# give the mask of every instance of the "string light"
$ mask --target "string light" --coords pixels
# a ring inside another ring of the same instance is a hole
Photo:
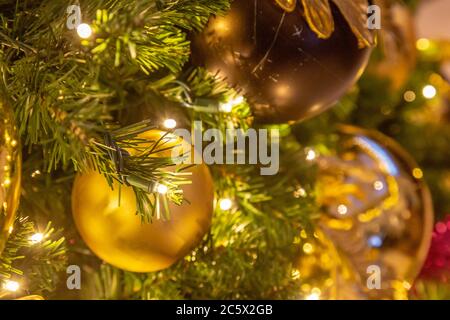
[[[430,39],[422,38],[417,40],[416,45],[417,49],[421,51],[425,51],[429,49],[431,45]]]
[[[346,205],[342,204],[338,206],[337,210],[340,215],[346,215],[348,213],[348,209]]]
[[[168,187],[166,185],[162,184],[158,184],[156,188],[156,189],[158,193],[163,195],[167,193],[168,191]]]
[[[233,203],[231,199],[227,198],[224,198],[219,201],[219,206],[221,210],[226,211],[230,210],[232,207]]]
[[[412,173],[413,173],[414,178],[418,179],[422,179],[423,177],[423,171],[419,168],[415,168]]]
[[[303,246],[303,250],[305,254],[311,254],[314,250],[313,246],[311,246],[313,245],[309,243],[305,243]]]
[[[415,101],[416,97],[416,96],[415,92],[411,91],[411,90],[404,92],[404,100],[407,102],[411,102]]]
[[[220,111],[225,113],[229,113],[232,111],[233,107],[240,104],[244,102],[244,98],[241,96],[239,96],[227,102],[223,103],[222,102],[219,106],[219,109]]]
[[[311,149],[308,149],[307,152],[306,156],[306,160],[311,161],[313,161],[317,156],[315,151]]]
[[[423,96],[428,99],[432,99],[436,96],[437,92],[436,88],[434,86],[430,85],[427,85],[423,88],[422,92]]]
[[[32,178],[36,178],[35,177],[41,174],[40,170],[35,170],[31,175]]]
[[[77,32],[80,38],[86,39],[90,37],[92,35],[92,31],[91,27],[87,24],[85,23],[81,23],[77,28]]]
[[[177,122],[173,119],[166,119],[163,124],[165,128],[169,129],[173,129],[177,126]]]
[[[29,239],[32,244],[36,244],[42,241],[44,237],[45,236],[41,233],[34,233],[36,234],[32,235]]]
[[[3,286],[3,288],[6,290],[11,292],[15,292],[19,290],[20,286],[20,284],[18,282],[10,280],[6,280]]]
[[[320,289],[317,288],[313,288],[312,292],[306,297],[306,300],[320,300],[320,297],[321,293]]]
[[[383,182],[379,181],[375,181],[373,186],[376,191],[380,191],[383,190],[384,186]]]

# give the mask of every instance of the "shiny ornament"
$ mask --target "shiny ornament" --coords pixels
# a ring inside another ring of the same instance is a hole
[[[373,39],[365,24],[367,20],[367,1],[359,0],[354,2],[342,1],[334,1],[321,6],[309,0],[307,7],[295,1],[279,0],[261,0],[255,1],[235,0],[226,16],[212,18],[204,31],[192,37],[192,64],[206,67],[209,71],[225,78],[229,83],[242,91],[253,107],[256,118],[259,122],[278,123],[301,120],[319,114],[334,104],[356,81],[363,72],[371,51],[369,45],[373,43]]]
[[[394,141],[379,133],[348,126],[342,128],[339,134],[335,153],[318,158],[318,200],[322,208],[322,213],[318,226],[326,238],[330,239],[343,261],[347,261],[354,278],[353,293],[355,299],[402,299],[407,297],[407,292],[422,267],[430,244],[433,216],[432,200],[428,189],[423,179],[423,173],[407,153]],[[376,288],[378,279],[380,287]]]
[[[416,280],[410,296],[414,299],[450,300],[450,214],[444,220],[437,222],[434,228],[431,245],[425,263],[419,276]]]
[[[184,197],[186,201],[180,206],[170,203],[170,220],[161,219],[148,223],[141,223],[140,217],[136,215],[136,202],[135,195],[131,187],[121,186],[119,203],[119,185],[115,182],[113,191],[103,176],[93,171],[76,177],[72,195],[72,209],[75,222],[80,235],[92,251],[102,259],[112,265],[122,269],[134,272],[151,272],[167,268],[190,252],[199,242],[209,229],[213,208],[214,195],[212,178],[208,169],[205,165],[196,165],[182,172],[192,172],[190,179],[193,183],[182,187]],[[176,138],[166,135],[160,145],[162,149],[151,156],[160,157],[170,156],[169,147],[182,148],[180,138]],[[154,141],[163,137],[164,131],[150,130],[139,137]]]
[[[9,235],[12,231],[12,227],[14,222],[19,202],[20,194],[21,170],[21,155],[20,144],[16,126],[15,125],[12,113],[9,107],[5,102],[0,100],[0,186],[0,202],[1,206],[0,213],[0,255],[3,250]]]
[[[38,295],[27,295],[29,296],[25,296],[18,298],[14,299],[16,300],[45,300],[42,296]]]
[[[382,19],[382,28],[379,34],[379,45],[370,62],[367,69],[368,73],[380,77],[388,79],[393,91],[399,90],[404,87],[415,67],[417,58],[415,25],[413,15],[409,8],[401,1],[391,0],[377,0],[376,3],[381,7]]]
[[[307,235],[305,231],[302,231],[299,243],[300,252],[294,263],[293,275],[294,279],[298,279],[300,283],[299,298],[303,300],[322,300],[351,299],[355,299],[354,290],[355,276],[347,262],[342,258],[331,240],[318,228],[313,235]]]

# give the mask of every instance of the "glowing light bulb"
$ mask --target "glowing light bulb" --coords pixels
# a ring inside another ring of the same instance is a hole
[[[423,88],[422,92],[423,96],[427,99],[432,99],[436,96],[437,92],[436,88],[433,86],[431,85],[427,85]]]
[[[219,110],[222,112],[226,113],[230,113],[232,111],[233,105],[232,106],[231,102],[226,102],[228,103],[221,103],[219,106]]]
[[[305,300],[320,300],[320,294],[316,292],[312,292],[314,293],[309,294],[306,298]]]
[[[219,206],[221,210],[226,211],[231,209],[233,204],[232,200],[227,198],[226,198],[219,200]]]
[[[317,156],[316,152],[314,150],[310,149],[308,150],[307,151],[306,160],[311,161],[313,161]]]
[[[165,128],[169,129],[173,129],[177,126],[177,122],[173,119],[166,119],[163,124]]]
[[[32,235],[29,239],[32,244],[35,244],[41,242],[43,240],[44,236],[42,233],[34,233],[36,234]]]
[[[342,204],[338,206],[337,210],[340,215],[346,215],[348,213],[348,209],[346,205],[344,205]]]
[[[431,45],[431,41],[425,38],[422,38],[417,40],[416,45],[417,49],[421,51],[425,51],[429,49]]]
[[[424,175],[422,170],[419,168],[414,168],[412,173],[414,177],[414,178],[418,179],[422,179]]]
[[[87,24],[85,23],[81,23],[77,28],[77,32],[80,38],[86,39],[90,37],[92,35],[92,31],[91,27]]]
[[[304,253],[309,254],[311,254],[314,250],[313,246],[311,246],[313,245],[309,243],[305,243],[303,246],[303,249]]]
[[[10,280],[6,280],[3,286],[3,288],[6,290],[11,292],[15,292],[20,289],[20,284],[18,282]]]
[[[416,96],[415,92],[411,91],[411,90],[404,92],[404,100],[407,102],[411,102],[415,101],[416,97]]]
[[[243,96],[239,96],[235,98],[228,101],[229,102],[222,103],[219,105],[219,109],[221,112],[228,113],[232,112],[233,107],[240,104],[244,102],[244,98]]]
[[[379,181],[375,181],[373,186],[376,191],[380,191],[383,190],[384,186],[383,182]]]
[[[163,195],[167,193],[168,191],[168,187],[163,184],[158,184],[156,189],[158,193],[162,194]]]

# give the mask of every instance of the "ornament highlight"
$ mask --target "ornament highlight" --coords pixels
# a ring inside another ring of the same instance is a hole
[[[0,100],[0,205],[0,254],[2,253],[9,235],[12,231],[20,196],[21,170],[21,152],[18,134],[11,111],[6,102]]]

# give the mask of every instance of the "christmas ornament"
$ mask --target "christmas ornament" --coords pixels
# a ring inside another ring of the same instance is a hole
[[[213,209],[213,200],[214,196],[212,179],[207,167],[203,165],[195,165],[184,171],[191,173],[190,179],[193,184],[182,186],[185,202],[181,205],[169,204],[171,218],[166,221],[161,219],[148,223],[141,223],[140,219],[136,214],[136,202],[135,195],[131,187],[122,186],[119,199],[119,187],[116,182],[112,191],[103,175],[93,171],[76,177],[73,189],[72,198],[73,215],[79,233],[91,250],[102,259],[111,264],[122,269],[134,272],[151,272],[167,268],[184,256],[197,245],[209,228]],[[160,143],[161,149],[157,149],[152,156],[159,157],[166,157],[170,156],[172,148],[182,148],[181,139],[157,130],[150,130],[139,137],[153,141],[161,139],[165,140]],[[136,152],[130,149],[130,153]]]
[[[0,213],[0,254],[2,253],[9,235],[11,232],[19,202],[20,194],[21,170],[21,153],[18,135],[11,110],[5,101],[0,100],[0,189],[0,202],[1,206]]]
[[[382,0],[378,0],[374,2],[380,6],[382,15],[382,28],[379,34],[379,45],[376,51],[373,55],[368,67],[369,74],[389,79],[392,89],[396,91],[402,88],[406,83],[415,66],[417,57],[416,44],[416,37],[414,19],[408,7],[402,1]]]
[[[435,226],[432,236],[432,240],[428,255],[419,277],[421,279],[432,279],[439,280],[443,283],[450,283],[450,214],[442,221],[438,222]]]
[[[254,113],[259,122],[276,123],[301,120],[319,114],[335,103],[357,80],[366,66],[371,50],[369,46],[374,42],[373,37],[367,26],[367,0],[349,1],[336,0],[308,1],[304,0],[301,4],[296,1],[278,0],[234,0],[226,17],[212,17],[203,33],[194,35],[192,39],[192,60],[195,65],[205,66],[208,70],[225,78],[231,84],[242,90],[254,108]]]
[[[387,298],[402,299],[407,297],[407,292],[421,268],[426,256],[431,238],[433,214],[432,203],[429,191],[424,181],[422,172],[406,152],[394,141],[379,133],[348,126],[342,128],[339,134],[335,153],[318,159],[319,172],[318,183],[318,200],[322,207],[322,214],[318,225],[324,235],[332,241],[342,260],[347,260],[355,278],[354,298],[367,298],[372,299]]]
[[[305,300],[322,300],[351,299],[355,298],[354,289],[355,278],[350,266],[342,258],[332,242],[320,229],[317,229],[313,235],[309,235],[303,230],[299,239],[300,254],[295,260],[293,272],[293,277],[300,280],[300,287],[299,298]]]
[[[432,236],[432,240],[428,255],[421,272],[414,284],[413,290],[411,290],[411,298],[418,299],[431,299],[446,300],[450,299],[450,219],[450,215],[443,220],[436,223]]]
[[[29,296],[25,296],[18,298],[14,299],[16,300],[45,300],[42,296],[38,295],[27,295]]]

